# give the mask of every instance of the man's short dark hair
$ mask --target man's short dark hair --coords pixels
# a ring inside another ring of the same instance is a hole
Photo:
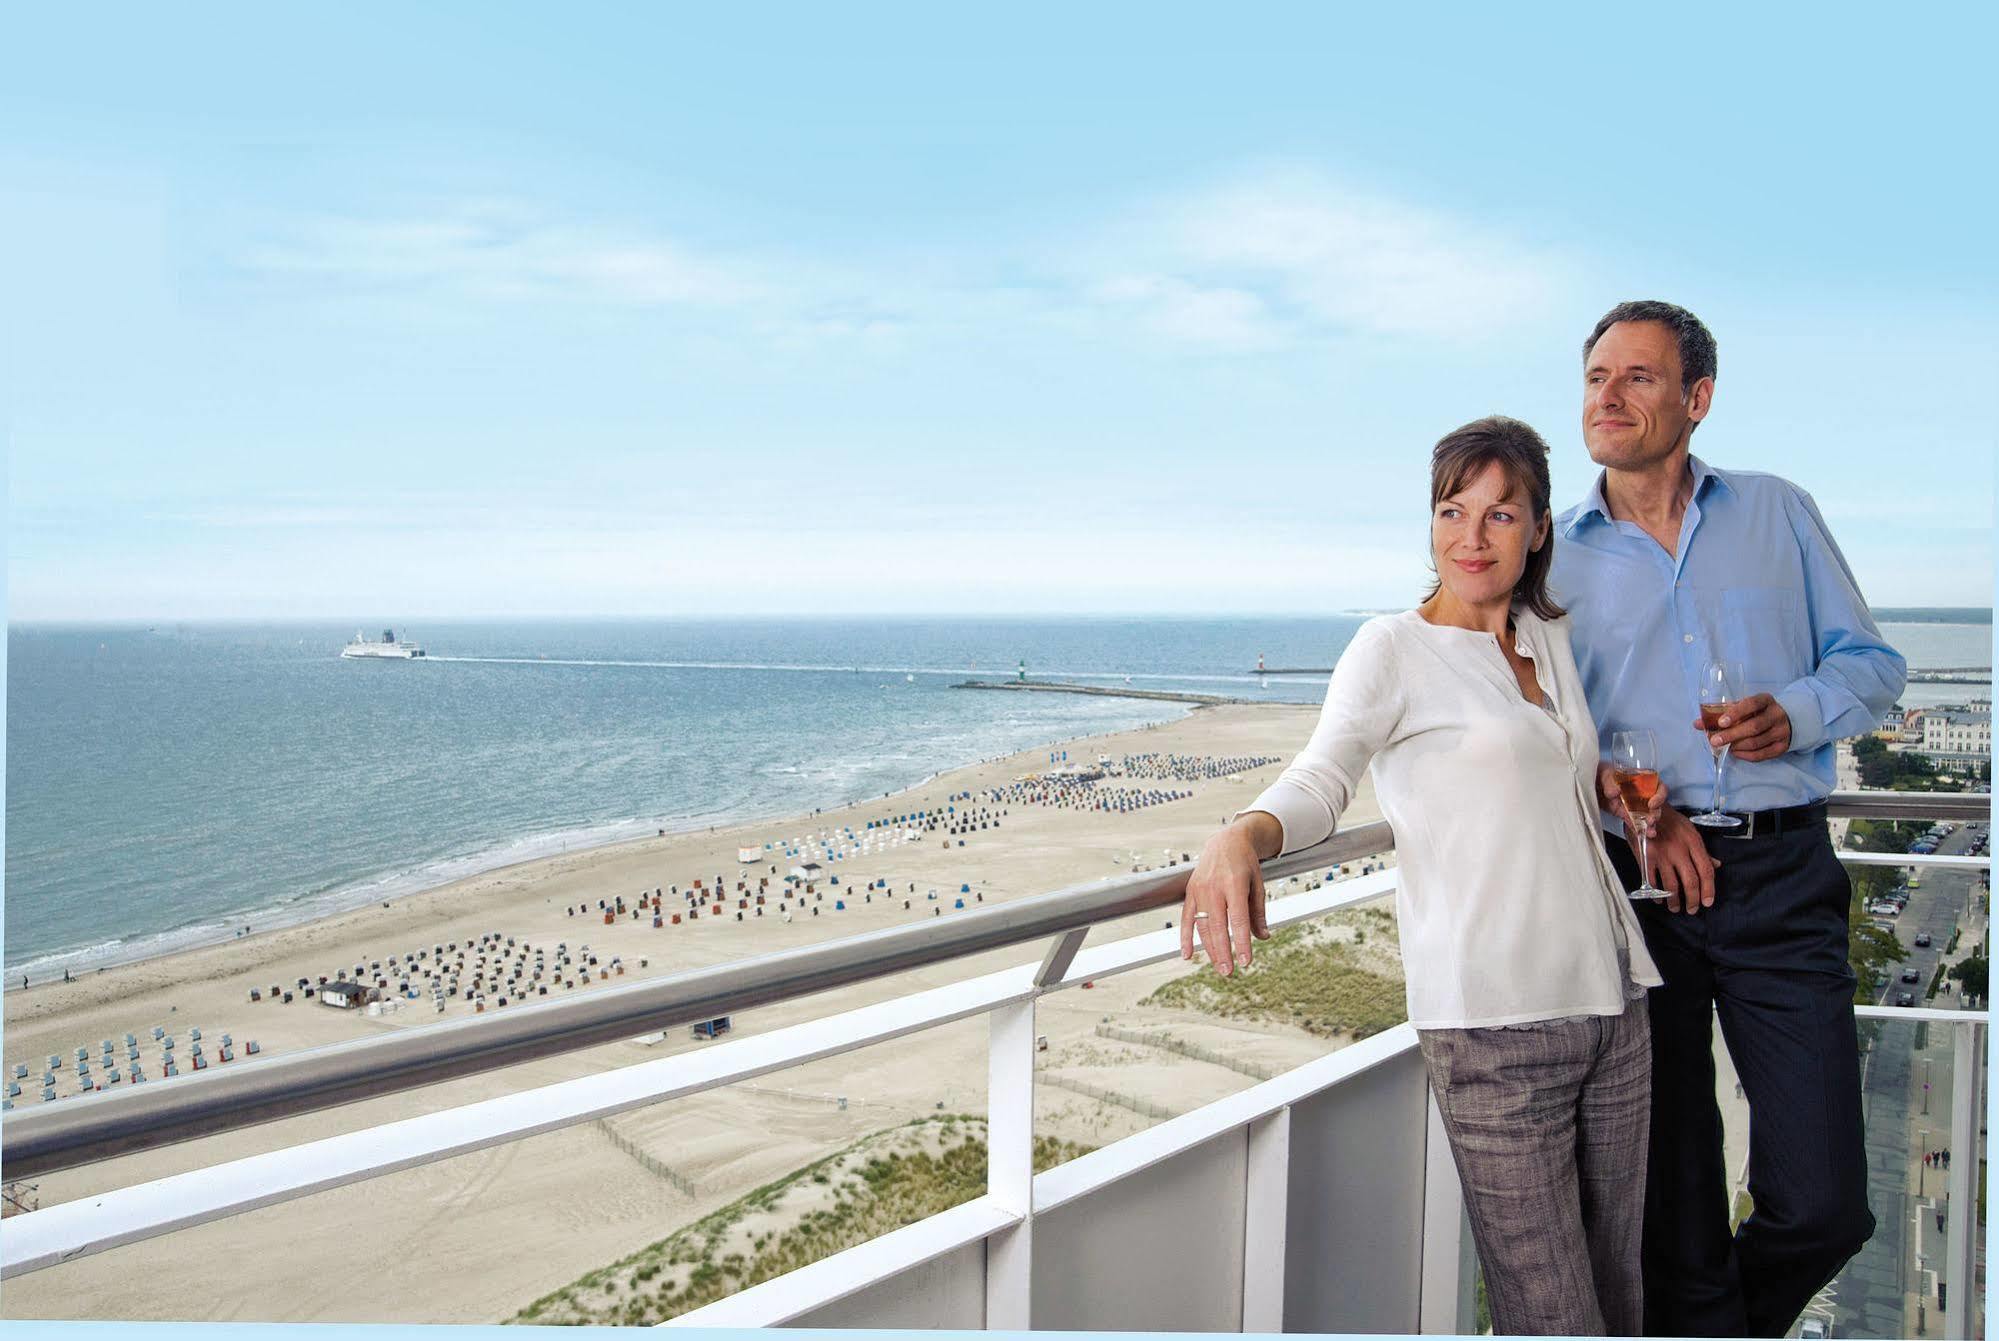
[[[1717,361],[1715,340],[1708,328],[1691,312],[1674,304],[1656,300],[1634,300],[1617,304],[1599,320],[1584,345],[1583,353],[1586,363],[1596,344],[1611,325],[1621,322],[1657,322],[1667,327],[1675,335],[1682,371],[1682,390],[1684,395],[1699,379],[1716,377]]]

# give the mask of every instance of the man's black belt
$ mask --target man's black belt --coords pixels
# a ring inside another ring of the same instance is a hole
[[[1827,819],[1827,804],[1823,800],[1794,806],[1751,812],[1723,811],[1743,821],[1738,827],[1703,829],[1706,834],[1721,839],[1745,839],[1775,837],[1809,828],[1822,829]],[[1699,807],[1675,807],[1685,814],[1701,813]]]

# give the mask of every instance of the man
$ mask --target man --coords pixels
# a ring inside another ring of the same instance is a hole
[[[1834,740],[1870,731],[1904,686],[1905,662],[1883,642],[1853,577],[1808,494],[1774,475],[1713,469],[1689,453],[1690,437],[1713,405],[1715,341],[1694,314],[1664,302],[1628,302],[1606,313],[1585,344],[1583,437],[1602,474],[1587,500],[1558,517],[1551,590],[1574,617],[1574,646],[1586,693],[1605,747],[1615,729],[1650,728],[1658,744],[1662,777],[1676,803],[1706,802],[1715,777],[1711,747],[1732,747],[1721,807],[1744,820],[1736,829],[1698,829],[1670,810],[1649,849],[1656,878],[1674,897],[1640,907],[1641,923],[1666,984],[1650,993],[1655,1069],[1643,1254],[1648,1334],[1782,1336],[1807,1302],[1870,1237],[1847,920],[1850,884],[1830,845],[1823,802],[1834,786]],[[1732,1234],[1710,1041],[1716,1016],[1750,1107],[1750,1217]],[[1708,660],[1741,662],[1748,690],[1707,737],[1697,721],[1699,675]],[[1639,882],[1630,848],[1616,835],[1606,839],[1627,888]]]

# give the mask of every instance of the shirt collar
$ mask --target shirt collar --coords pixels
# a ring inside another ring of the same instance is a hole
[[[1612,520],[1603,488],[1607,472],[1600,471],[1582,503],[1576,510],[1564,530],[1565,535],[1572,534],[1593,517],[1606,522]],[[1733,492],[1733,486],[1724,473],[1709,466],[1699,458],[1689,453],[1688,464],[1693,480],[1692,502],[1700,500],[1711,483],[1717,488]]]

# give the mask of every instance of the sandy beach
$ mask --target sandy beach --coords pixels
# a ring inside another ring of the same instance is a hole
[[[738,863],[738,848],[851,828],[920,809],[997,807],[979,797],[1049,767],[1047,746],[946,774],[904,793],[797,819],[651,839],[523,864],[333,918],[5,995],[5,1061],[31,1066],[25,1101],[36,1102],[48,1054],[63,1055],[62,1085],[75,1086],[75,1050],[85,1047],[100,1078],[102,1040],[113,1040],[116,1064],[129,1067],[128,1033],[151,1080],[164,1062],[154,1028],[176,1038],[184,1068],[198,1026],[211,1065],[247,1065],[250,1039],[265,1056],[468,1015],[462,994],[439,1012],[428,994],[379,1015],[269,999],[268,988],[495,936],[512,966],[567,943],[573,963],[528,987],[552,997],[845,936],[1036,893],[1188,854],[1280,771],[1311,731],[1315,706],[1207,707],[1175,722],[1070,743],[1071,761],[1145,754],[1273,762],[1205,778],[1108,778],[1099,787],[1135,798],[1124,812],[1010,803],[996,826],[867,846],[826,867],[841,879],[776,912],[777,890],[794,862],[776,848],[757,864]],[[721,1090],[306,1198],[10,1281],[3,1314],[15,1318],[491,1322],[770,1180],[875,1131],[927,1113],[984,1113],[985,1024],[973,1020]],[[1159,984],[1190,969],[1175,961],[1049,998],[1036,1027],[1050,1039],[1036,1101],[1042,1131],[1098,1145],[1156,1120],[1092,1095],[1107,1090],[1179,1112],[1255,1082],[1251,1074],[1108,1036],[1109,1029],[1158,1033],[1274,1066],[1293,1065],[1337,1045],[1284,1026],[1249,1026],[1139,1003]],[[43,1178],[33,1192],[43,1206],[211,1163],[703,1046],[681,1029],[653,1045],[636,1040]],[[1022,947],[735,1017],[737,1034],[760,1031],[1039,958],[1040,946]],[[667,921],[689,904],[668,890],[726,883],[723,914]],[[1092,932],[1092,943],[1159,927],[1149,915]],[[624,973],[586,983],[575,976],[589,956]],[[767,878],[763,917],[735,904]],[[660,889],[663,921],[629,913]],[[1355,824],[1379,815],[1365,790],[1348,817]],[[598,903],[622,898],[628,909],[606,925]],[[215,1061],[227,1033],[235,1060]],[[487,1010],[501,994],[487,977]]]

